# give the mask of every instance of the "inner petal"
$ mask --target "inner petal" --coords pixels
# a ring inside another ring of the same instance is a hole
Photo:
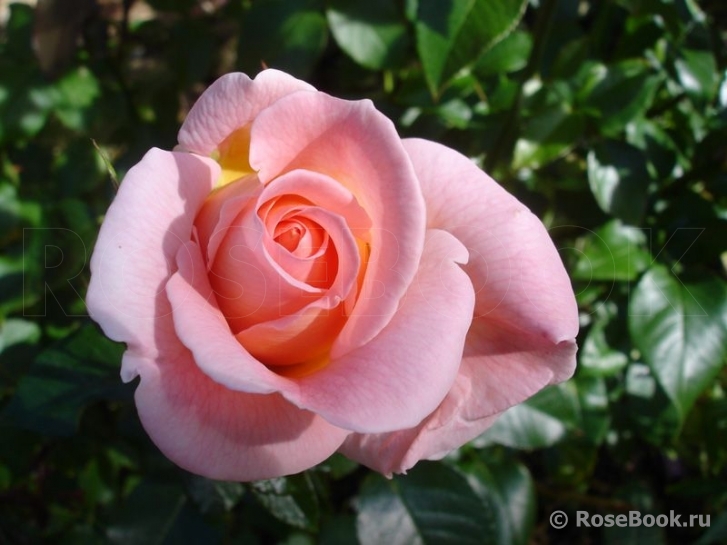
[[[302,237],[305,232],[305,227],[298,221],[287,221],[276,226],[274,240],[293,254],[297,250]]]
[[[301,215],[296,214],[289,219],[286,219],[274,226],[272,236],[275,241],[293,255],[297,257],[304,258],[316,257],[323,254],[329,238],[325,230],[319,225],[313,222]]]

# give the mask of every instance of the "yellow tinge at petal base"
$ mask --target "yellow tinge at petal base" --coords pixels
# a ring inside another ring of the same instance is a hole
[[[219,188],[247,175],[251,174],[255,172],[249,164],[250,134],[250,126],[248,125],[231,133],[219,146],[212,156],[222,167],[222,171],[216,187]]]

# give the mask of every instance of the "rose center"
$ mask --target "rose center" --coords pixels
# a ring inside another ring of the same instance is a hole
[[[276,234],[274,238],[275,241],[292,253],[297,249],[304,232],[303,227],[297,222],[285,222],[287,225],[279,225],[276,230]]]

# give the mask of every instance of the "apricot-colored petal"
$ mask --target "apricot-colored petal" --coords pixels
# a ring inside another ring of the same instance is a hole
[[[229,227],[218,248],[215,260],[210,269],[209,278],[220,308],[236,333],[255,324],[275,319],[290,314],[324,296],[324,290],[312,287],[286,273],[268,252],[264,241],[267,236],[266,229],[251,207],[235,219]]]
[[[253,80],[243,73],[232,73],[222,76],[209,86],[192,107],[179,131],[178,138],[180,149],[208,156],[233,132],[252,122],[258,113],[280,98],[296,91],[315,91],[310,85],[287,74],[273,69],[261,71]]]
[[[327,233],[330,240],[329,245],[334,245],[337,258],[335,263],[328,263],[327,271],[328,277],[323,277],[316,284],[327,283],[331,285],[327,290],[325,297],[332,301],[326,306],[330,308],[346,298],[355,288],[357,276],[361,262],[356,242],[346,225],[345,221],[339,215],[318,207],[308,207],[300,212],[301,216],[311,220]],[[280,266],[295,278],[302,279],[311,268],[309,261],[292,255],[284,248],[272,241],[270,254]],[[313,263],[317,263],[327,260],[334,261],[327,252]],[[327,274],[323,272],[318,274]]]
[[[110,338],[127,343],[127,354],[124,359],[121,374],[125,381],[131,380],[140,372],[135,363],[140,359],[131,356],[155,357],[161,353],[160,339],[175,336],[171,316],[172,309],[164,292],[164,285],[174,269],[177,250],[192,237],[192,222],[219,173],[219,168],[213,161],[190,154],[170,152],[152,149],[127,174],[107,213],[99,234],[91,261],[91,279],[86,302],[90,314]]]
[[[194,222],[197,233],[197,237],[209,267],[213,263],[219,246],[227,233],[230,226],[236,217],[240,215],[244,208],[259,195],[262,187],[256,176],[252,175],[213,190],[207,197]]]
[[[359,238],[368,239],[368,231],[372,226],[370,218],[349,190],[332,178],[321,173],[303,170],[293,170],[276,178],[274,182],[266,185],[259,202],[265,202],[275,198],[290,195],[305,199],[314,205],[335,212],[344,218],[352,233]]]
[[[267,184],[287,172],[298,169],[320,172],[336,180],[349,190],[368,214],[372,224],[369,262],[359,297],[348,321],[331,351],[334,359],[354,349],[365,345],[376,336],[391,319],[417,271],[422,250],[425,227],[425,210],[420,188],[411,165],[392,123],[368,101],[347,101],[336,99],[322,93],[299,92],[283,97],[260,113],[251,126],[250,165],[258,171],[261,182]]]
[[[326,354],[345,322],[343,311],[343,304],[331,309],[308,306],[294,314],[271,321],[255,325],[238,333],[235,337],[253,356],[269,365],[288,365],[306,362]]]
[[[206,268],[198,244],[189,242],[180,249],[177,255],[178,270],[168,281],[166,291],[172,305],[175,330],[179,339],[192,353],[200,369],[213,380],[232,389],[249,393],[267,394],[297,386],[272,372],[259,361],[253,357],[238,343],[230,329],[225,316],[220,311],[208,279]]]

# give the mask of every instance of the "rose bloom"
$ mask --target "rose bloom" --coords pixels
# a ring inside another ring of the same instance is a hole
[[[221,77],[199,98],[180,129],[176,151],[150,150],[126,176],[104,220],[92,258],[87,303],[90,314],[110,338],[127,344],[120,375],[125,382],[141,376],[135,397],[142,424],[160,450],[180,467],[211,478],[246,481],[296,473],[319,463],[337,451],[384,474],[404,472],[421,459],[437,459],[482,433],[503,412],[546,386],[569,378],[574,371],[578,322],[574,294],[558,254],[540,220],[459,152],[429,141],[399,138],[392,123],[367,100],[347,101],[331,97],[280,71],[266,69],[253,80],[238,72]]]

